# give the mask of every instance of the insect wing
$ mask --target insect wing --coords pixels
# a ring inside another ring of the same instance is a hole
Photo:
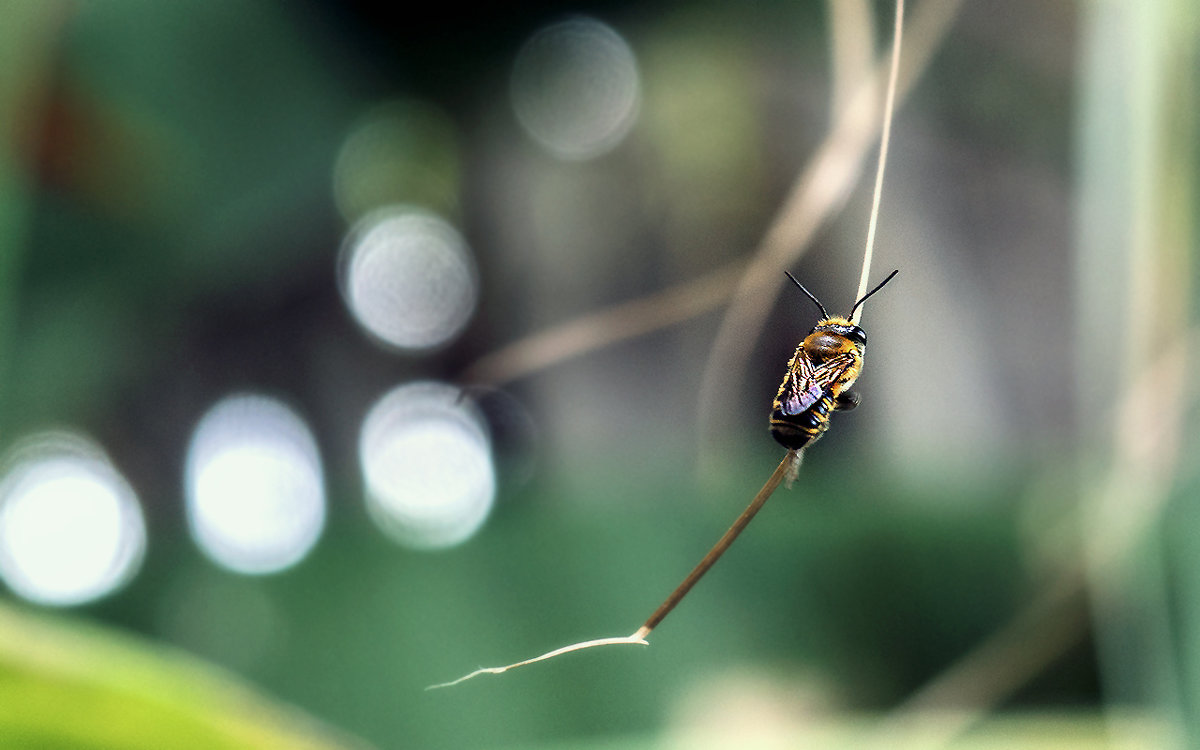
[[[814,372],[811,363],[801,357],[796,362],[780,394],[779,400],[782,414],[791,416],[803,413],[821,398],[823,388],[814,376]]]
[[[822,390],[816,382],[809,381],[807,387],[800,391],[790,386],[782,402],[782,414],[790,416],[801,414],[819,400],[822,394]]]
[[[813,369],[812,374],[813,381],[820,384],[822,390],[829,389],[853,366],[854,358],[849,355],[843,355],[834,358]]]
[[[819,400],[842,375],[852,366],[853,358],[848,356],[842,356],[830,360],[815,368],[807,359],[799,358],[781,392],[779,398],[781,414],[791,416],[802,414]]]

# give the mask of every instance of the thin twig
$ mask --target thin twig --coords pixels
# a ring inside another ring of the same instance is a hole
[[[830,85],[831,119],[836,120],[837,115],[846,109],[860,82],[868,78],[874,63],[875,17],[871,3],[866,0],[826,0],[825,4],[830,38]]]
[[[904,13],[904,0],[897,0],[896,7],[890,71],[882,121],[882,129],[879,155],[867,236],[859,285],[855,300],[863,299],[867,291],[882,192],[883,181],[888,154],[898,76]],[[853,313],[851,322],[856,325],[860,322],[864,307],[860,306]]]
[[[714,546],[661,605],[631,637],[644,638],[671,612],[690,590],[724,553],[732,544],[786,477],[795,473],[802,458],[802,453],[794,450],[790,450],[748,506]]]
[[[596,639],[573,644],[559,648],[533,658],[500,667],[481,668],[459,678],[451,681],[428,686],[425,690],[431,690],[454,686],[480,675],[485,674],[500,674],[519,667],[550,659],[568,653],[595,647],[614,645],[649,645],[647,641],[635,634],[627,637],[613,637]]]
[[[628,636],[595,639],[565,646],[535,657],[499,667],[481,668],[454,680],[429,686],[427,690],[454,686],[483,674],[501,674],[512,669],[551,659],[564,654],[596,647],[618,645],[649,645],[645,639],[679,603],[700,579],[728,549],[786,477],[793,475],[798,468],[802,453],[789,450],[778,466],[744,511],[684,580],[634,633]]]

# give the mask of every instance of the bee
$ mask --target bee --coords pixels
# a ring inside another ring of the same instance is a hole
[[[853,305],[847,317],[831,316],[819,300],[787,271],[788,278],[818,306],[822,317],[801,342],[789,362],[787,371],[775,397],[770,418],[770,431],[775,440],[789,450],[800,450],[815,441],[828,429],[832,412],[851,410],[859,404],[859,395],[849,390],[861,372],[866,342],[865,330],[851,322],[855,310],[899,273],[897,269]]]

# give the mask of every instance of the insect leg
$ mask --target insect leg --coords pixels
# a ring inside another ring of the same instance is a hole
[[[849,391],[841,394],[835,399],[834,406],[835,410],[842,411],[846,411],[854,409],[860,403],[860,396],[859,392]]]

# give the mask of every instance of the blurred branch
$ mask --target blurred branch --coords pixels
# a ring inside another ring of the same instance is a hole
[[[683,322],[718,307],[728,299],[745,263],[738,261],[697,278],[646,297],[624,303],[574,319],[518,340],[475,361],[460,375],[463,382],[474,384],[501,385],[618,342]]]
[[[872,729],[872,739],[863,746],[881,748],[916,746],[927,748],[943,747],[985,718],[989,713],[1081,640],[1087,628],[1087,609],[1081,572],[1076,569],[1043,590],[1018,614],[906,700]]]
[[[874,52],[874,15],[871,5],[865,0],[827,0],[825,4],[829,22],[831,69],[831,110],[834,119],[830,126],[836,123],[837,114],[846,110],[852,97],[860,83],[870,75]]]

